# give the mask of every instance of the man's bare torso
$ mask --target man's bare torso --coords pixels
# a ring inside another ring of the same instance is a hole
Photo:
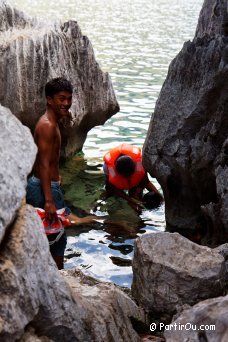
[[[34,138],[35,142],[38,147],[38,152],[34,166],[33,171],[34,175],[38,178],[40,178],[40,172],[41,168],[45,166],[45,163],[49,162],[50,171],[50,175],[51,181],[59,181],[59,160],[61,141],[61,137],[59,128],[58,123],[48,118],[47,112],[39,120],[36,126],[34,134]],[[48,157],[46,162],[45,158]]]

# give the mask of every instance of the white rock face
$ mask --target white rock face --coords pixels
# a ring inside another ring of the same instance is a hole
[[[203,301],[189,309],[182,312],[180,316],[176,320],[172,322],[173,328],[167,328],[164,335],[166,339],[166,342],[188,342],[192,341],[197,342],[205,341],[210,342],[219,342],[228,340],[228,296],[220,297]],[[178,328],[182,325],[182,329]]]
[[[133,277],[132,292],[134,297],[137,301],[145,310],[154,314],[167,314],[171,316],[180,309],[182,305],[186,304],[193,305],[204,299],[215,297],[223,294],[225,287],[226,270],[224,257],[220,255],[217,251],[204,246],[200,246],[190,241],[177,233],[155,233],[145,235],[137,239],[135,245],[135,250],[133,262]]]
[[[130,318],[134,318],[135,320],[143,322],[145,319],[143,310],[138,307],[129,297],[112,283],[107,283],[97,282],[85,276],[81,272],[74,270],[67,271],[61,271],[65,279],[72,289],[72,294],[75,301],[83,302],[84,309],[87,313],[87,323],[92,331],[92,336],[94,341],[119,341],[123,342],[128,341],[140,341],[139,337],[132,328],[132,323]]]
[[[26,176],[31,170],[35,157],[37,149],[33,141],[32,135],[27,127],[23,126],[19,120],[7,109],[0,105],[0,154],[1,158],[0,169],[0,243],[5,233],[5,229],[13,220],[17,210],[21,207],[22,200],[25,196],[25,189],[27,182]]]
[[[52,23],[31,18],[11,7],[4,2],[0,2],[0,12],[1,16],[0,31],[0,103],[9,108],[22,122],[33,130],[38,119],[45,111],[46,101],[44,93],[45,84],[51,79],[57,77],[64,77],[70,80],[74,87],[73,102],[71,110],[73,118],[72,123],[68,128],[62,128],[62,152],[64,156],[69,155],[83,146],[87,133],[92,127],[102,124],[120,109],[118,105],[109,75],[101,70],[95,58],[92,46],[87,37],[83,36],[77,22],[71,21],[64,23]]]

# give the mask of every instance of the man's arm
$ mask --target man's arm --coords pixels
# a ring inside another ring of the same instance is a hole
[[[130,206],[137,212],[140,212],[140,209],[144,208],[143,204],[140,201],[133,197],[126,194],[123,190],[119,189],[113,185],[106,181],[106,189],[108,196],[114,195],[122,198],[127,201]]]
[[[82,217],[78,217],[78,216],[72,213],[66,217],[71,221],[72,224],[79,225],[84,224],[88,224],[92,223],[96,221],[96,216],[89,215],[89,216]]]
[[[56,209],[52,195],[51,188],[51,161],[54,145],[56,134],[56,129],[53,125],[49,123],[44,124],[40,125],[36,132],[36,142],[38,149],[38,161],[39,175],[41,182],[42,189],[44,193],[45,200],[44,209],[47,214],[47,218],[51,221],[56,217]]]
[[[161,200],[164,201],[164,199],[160,192],[158,190],[150,181],[147,175],[146,173],[142,183],[143,187],[144,189],[145,187],[148,191],[152,191],[156,193],[160,196]]]

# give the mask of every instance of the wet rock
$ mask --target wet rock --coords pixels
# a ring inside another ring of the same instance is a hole
[[[25,196],[25,189],[27,182],[26,178],[29,172],[31,171],[37,150],[30,132],[28,128],[22,125],[20,121],[7,109],[0,105],[0,153],[1,157],[0,170],[0,243],[3,238],[5,233],[5,229],[13,220],[15,218],[16,212],[20,207]]]
[[[132,293],[135,299],[144,309],[155,317],[159,315],[166,315],[170,317],[180,309],[185,304],[193,305],[204,299],[215,297],[223,294],[225,287],[225,281],[226,271],[224,258],[216,251],[207,247],[197,245],[177,233],[153,233],[138,238],[135,243],[135,249],[133,261],[133,276]]]
[[[45,112],[46,100],[44,94],[44,88],[47,81],[53,78],[61,76],[65,77],[71,81],[74,87],[71,123],[62,125],[62,154],[66,156],[71,154],[82,147],[88,131],[94,126],[102,124],[119,110],[109,74],[102,72],[95,58],[92,46],[88,38],[82,34],[77,22],[71,21],[64,23],[57,22],[53,23],[31,18],[11,7],[4,2],[0,2],[0,11],[1,17],[0,32],[0,102],[11,110],[22,122],[33,130],[38,119]]]
[[[166,339],[166,342],[185,342],[189,341],[200,342],[205,341],[209,342],[213,342],[228,341],[228,296],[224,296],[226,297],[222,297],[211,299],[209,299],[199,303],[193,307],[187,310],[183,311],[179,318],[172,322],[170,326],[166,328],[164,335]]]
[[[170,65],[167,77],[162,88],[150,125],[144,146],[143,163],[152,176],[157,178],[162,187],[165,196],[167,229],[171,231],[180,231],[195,230],[207,236],[206,242],[215,245],[225,242],[228,231],[228,139],[228,118],[227,114],[228,94],[228,39],[222,27],[227,13],[227,1],[219,1],[213,0],[204,2],[195,37],[192,42],[186,42],[180,52]]]

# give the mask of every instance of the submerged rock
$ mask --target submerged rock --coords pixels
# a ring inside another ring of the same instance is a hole
[[[181,51],[171,64],[155,108],[144,147],[144,155],[143,159],[144,165],[153,177],[157,178],[162,187],[165,196],[167,229],[173,231],[199,230],[202,234],[206,229],[208,233],[207,240],[211,243],[218,244],[226,239],[228,232],[228,139],[228,118],[227,114],[228,102],[228,37],[225,28],[227,24],[227,1],[206,0],[202,9],[195,37],[192,42],[185,43]]]
[[[219,296],[223,294],[226,285],[225,281],[226,275],[225,260],[217,251],[204,246],[200,246],[190,241],[177,233],[160,233],[148,234],[137,239],[135,243],[135,249],[133,261],[133,273],[132,294],[139,304],[148,312],[155,316],[162,315],[166,315],[170,317],[180,309],[185,304],[193,305],[205,299]]]
[[[167,326],[164,335],[166,339],[166,342],[185,342],[190,341],[199,342],[203,341],[212,342],[228,341],[228,296],[224,296],[226,297],[222,297],[211,299],[206,300],[198,304],[187,310],[184,310],[178,318],[172,322],[170,326]]]
[[[102,124],[119,110],[110,78],[108,73],[102,72],[95,58],[92,46],[88,38],[82,34],[77,22],[71,21],[64,23],[52,23],[31,18],[1,1],[0,6],[1,21],[0,26],[0,103],[9,108],[22,122],[33,130],[38,119],[45,111],[46,103],[44,92],[44,88],[47,81],[53,78],[61,76],[65,77],[71,81],[74,88],[73,103],[71,109],[73,118],[71,124],[62,129],[63,155],[69,155],[83,146],[87,133],[92,127]]]

